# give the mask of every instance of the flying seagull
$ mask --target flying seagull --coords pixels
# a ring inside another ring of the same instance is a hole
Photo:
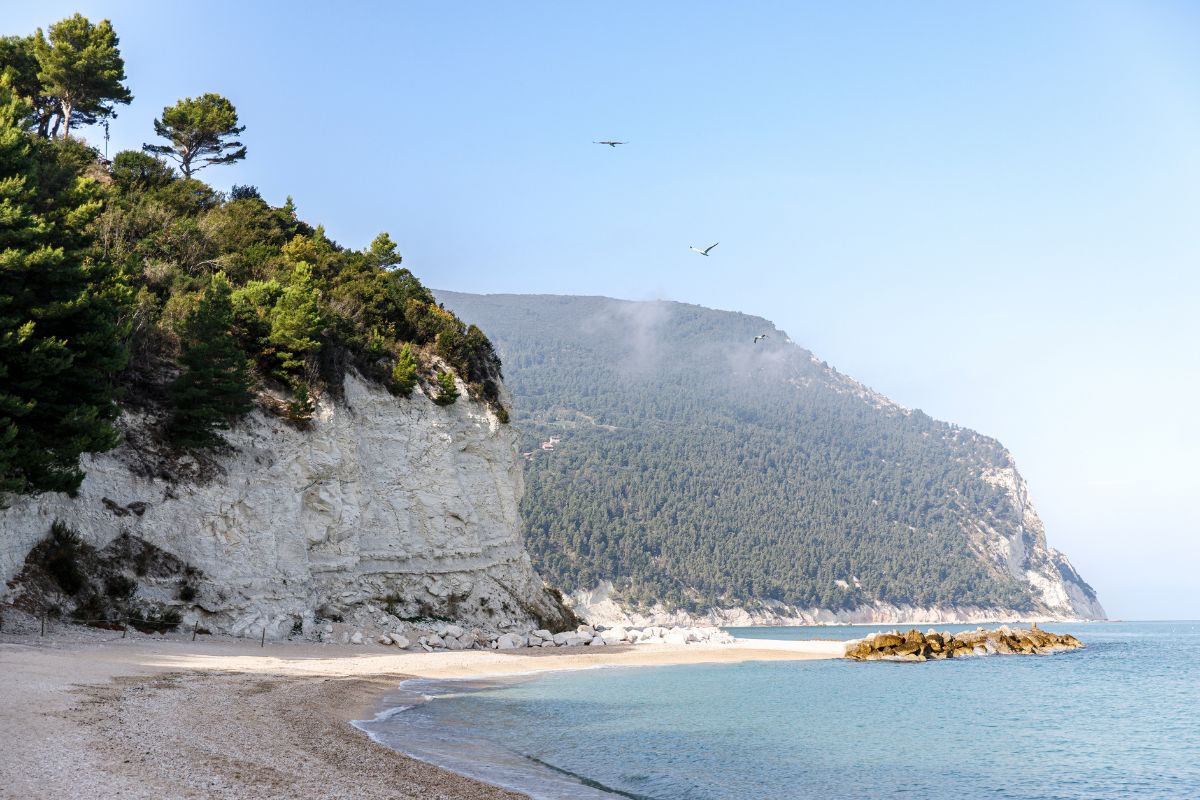
[[[764,333],[754,337],[754,343],[756,344],[763,339],[768,338],[768,333]]]
[[[693,246],[689,248],[691,250],[704,256],[709,256],[711,250],[715,248],[719,243],[719,242],[711,245],[703,250],[696,248]]]
[[[624,141],[612,140],[604,140],[602,141],[595,141],[592,143],[607,145],[614,148],[619,145],[628,144]]]

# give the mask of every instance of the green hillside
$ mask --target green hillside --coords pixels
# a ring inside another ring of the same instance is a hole
[[[846,608],[873,601],[1031,608],[1030,588],[985,556],[963,530],[968,521],[1009,529],[1021,522],[1004,492],[979,477],[986,466],[1009,466],[1010,456],[996,440],[901,408],[834,371],[762,318],[675,303],[634,303],[597,297],[437,294],[439,301],[492,336],[500,352],[526,454],[527,492],[523,502],[527,543],[539,571],[569,591],[612,579],[627,598],[646,604],[658,599],[684,608],[767,598],[802,607]],[[540,447],[554,436],[553,450]]]
[[[120,441],[116,421],[122,408],[142,410],[154,423],[157,445],[175,456],[223,446],[221,432],[257,405],[299,427],[307,425],[320,395],[339,395],[346,370],[353,369],[405,399],[419,388],[441,405],[459,398],[455,376],[466,382],[470,399],[488,402],[504,420],[508,412],[498,403],[498,362],[487,337],[436,305],[430,292],[405,268],[391,236],[383,232],[362,250],[342,246],[298,216],[293,201],[274,207],[252,186],[235,186],[226,194],[193,176],[200,170],[246,159],[236,108],[224,97],[209,93],[168,106],[145,134],[163,140],[105,158],[71,129],[114,117],[114,106],[131,102],[117,35],[107,20],[95,23],[77,14],[28,36],[0,36],[0,508],[10,495],[78,489],[84,477],[79,455],[111,449]]]

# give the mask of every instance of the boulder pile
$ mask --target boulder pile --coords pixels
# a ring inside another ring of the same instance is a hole
[[[377,635],[365,634],[359,626],[326,624],[320,631],[320,639],[324,642],[360,645],[373,641],[380,645],[397,647],[401,649],[431,651],[483,649],[512,650],[530,648],[599,647],[621,644],[725,644],[733,642],[732,636],[715,627],[657,627],[633,628],[580,625],[573,631],[554,633],[544,629],[513,629],[503,632],[488,628],[465,628],[459,625],[443,622],[382,624],[386,620],[380,620],[380,625],[376,626]]]
[[[855,660],[925,661],[931,659],[942,659],[1001,654],[1047,654],[1065,650],[1078,649],[1084,646],[1077,638],[1068,634],[1057,634],[1041,630],[1035,624],[1029,628],[1015,628],[1004,626],[994,630],[979,628],[975,631],[954,633],[938,632],[932,629],[923,634],[914,629],[904,633],[897,631],[877,633],[847,643],[846,657]]]

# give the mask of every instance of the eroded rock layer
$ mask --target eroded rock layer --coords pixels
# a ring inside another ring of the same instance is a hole
[[[169,469],[144,445],[146,421],[130,415],[122,420],[129,441],[116,450],[84,460],[87,478],[75,498],[56,493],[18,499],[0,515],[0,580],[6,583],[19,573],[27,555],[58,520],[70,525],[89,544],[100,549],[125,533],[175,556],[198,571],[193,601],[180,604],[184,620],[235,634],[281,636],[300,630],[312,632],[317,619],[336,619],[367,603],[386,605],[401,617],[434,617],[484,623],[498,629],[533,624],[556,629],[575,622],[534,571],[521,541],[518,505],[524,485],[511,431],[482,403],[462,401],[444,408],[419,393],[402,400],[351,375],[345,380],[343,400],[322,400],[309,430],[300,430],[255,411],[226,436],[230,446],[207,463],[179,461]]]

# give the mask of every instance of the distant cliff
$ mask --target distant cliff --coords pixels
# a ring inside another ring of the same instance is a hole
[[[85,543],[103,549],[125,533],[156,547],[188,567],[188,598],[179,599],[178,584],[144,579],[136,591],[179,611],[186,623],[242,635],[277,637],[301,631],[311,634],[320,620],[338,619],[364,607],[385,608],[400,618],[439,617],[503,629],[554,626],[566,617],[560,601],[542,585],[521,543],[518,505],[523,486],[511,430],[486,403],[465,401],[440,407],[419,391],[401,399],[351,373],[345,380],[343,400],[322,399],[308,430],[299,430],[256,410],[225,435],[229,446],[214,453],[179,458],[147,441],[150,431],[138,414],[126,414],[121,421],[127,442],[113,451],[83,459],[87,476],[76,497],[53,493],[17,499],[0,515],[0,585],[17,575],[34,544],[46,538],[56,519],[78,532]]]
[[[828,366],[762,318],[669,302],[629,302],[597,297],[435,294],[463,319],[488,331],[503,358],[524,454],[528,489],[522,506],[527,543],[539,571],[571,594],[577,610],[597,622],[715,622],[727,624],[810,622],[976,621],[1018,618],[1105,618],[1096,594],[1062,554],[1052,549],[1010,452],[993,439],[900,406]]]

